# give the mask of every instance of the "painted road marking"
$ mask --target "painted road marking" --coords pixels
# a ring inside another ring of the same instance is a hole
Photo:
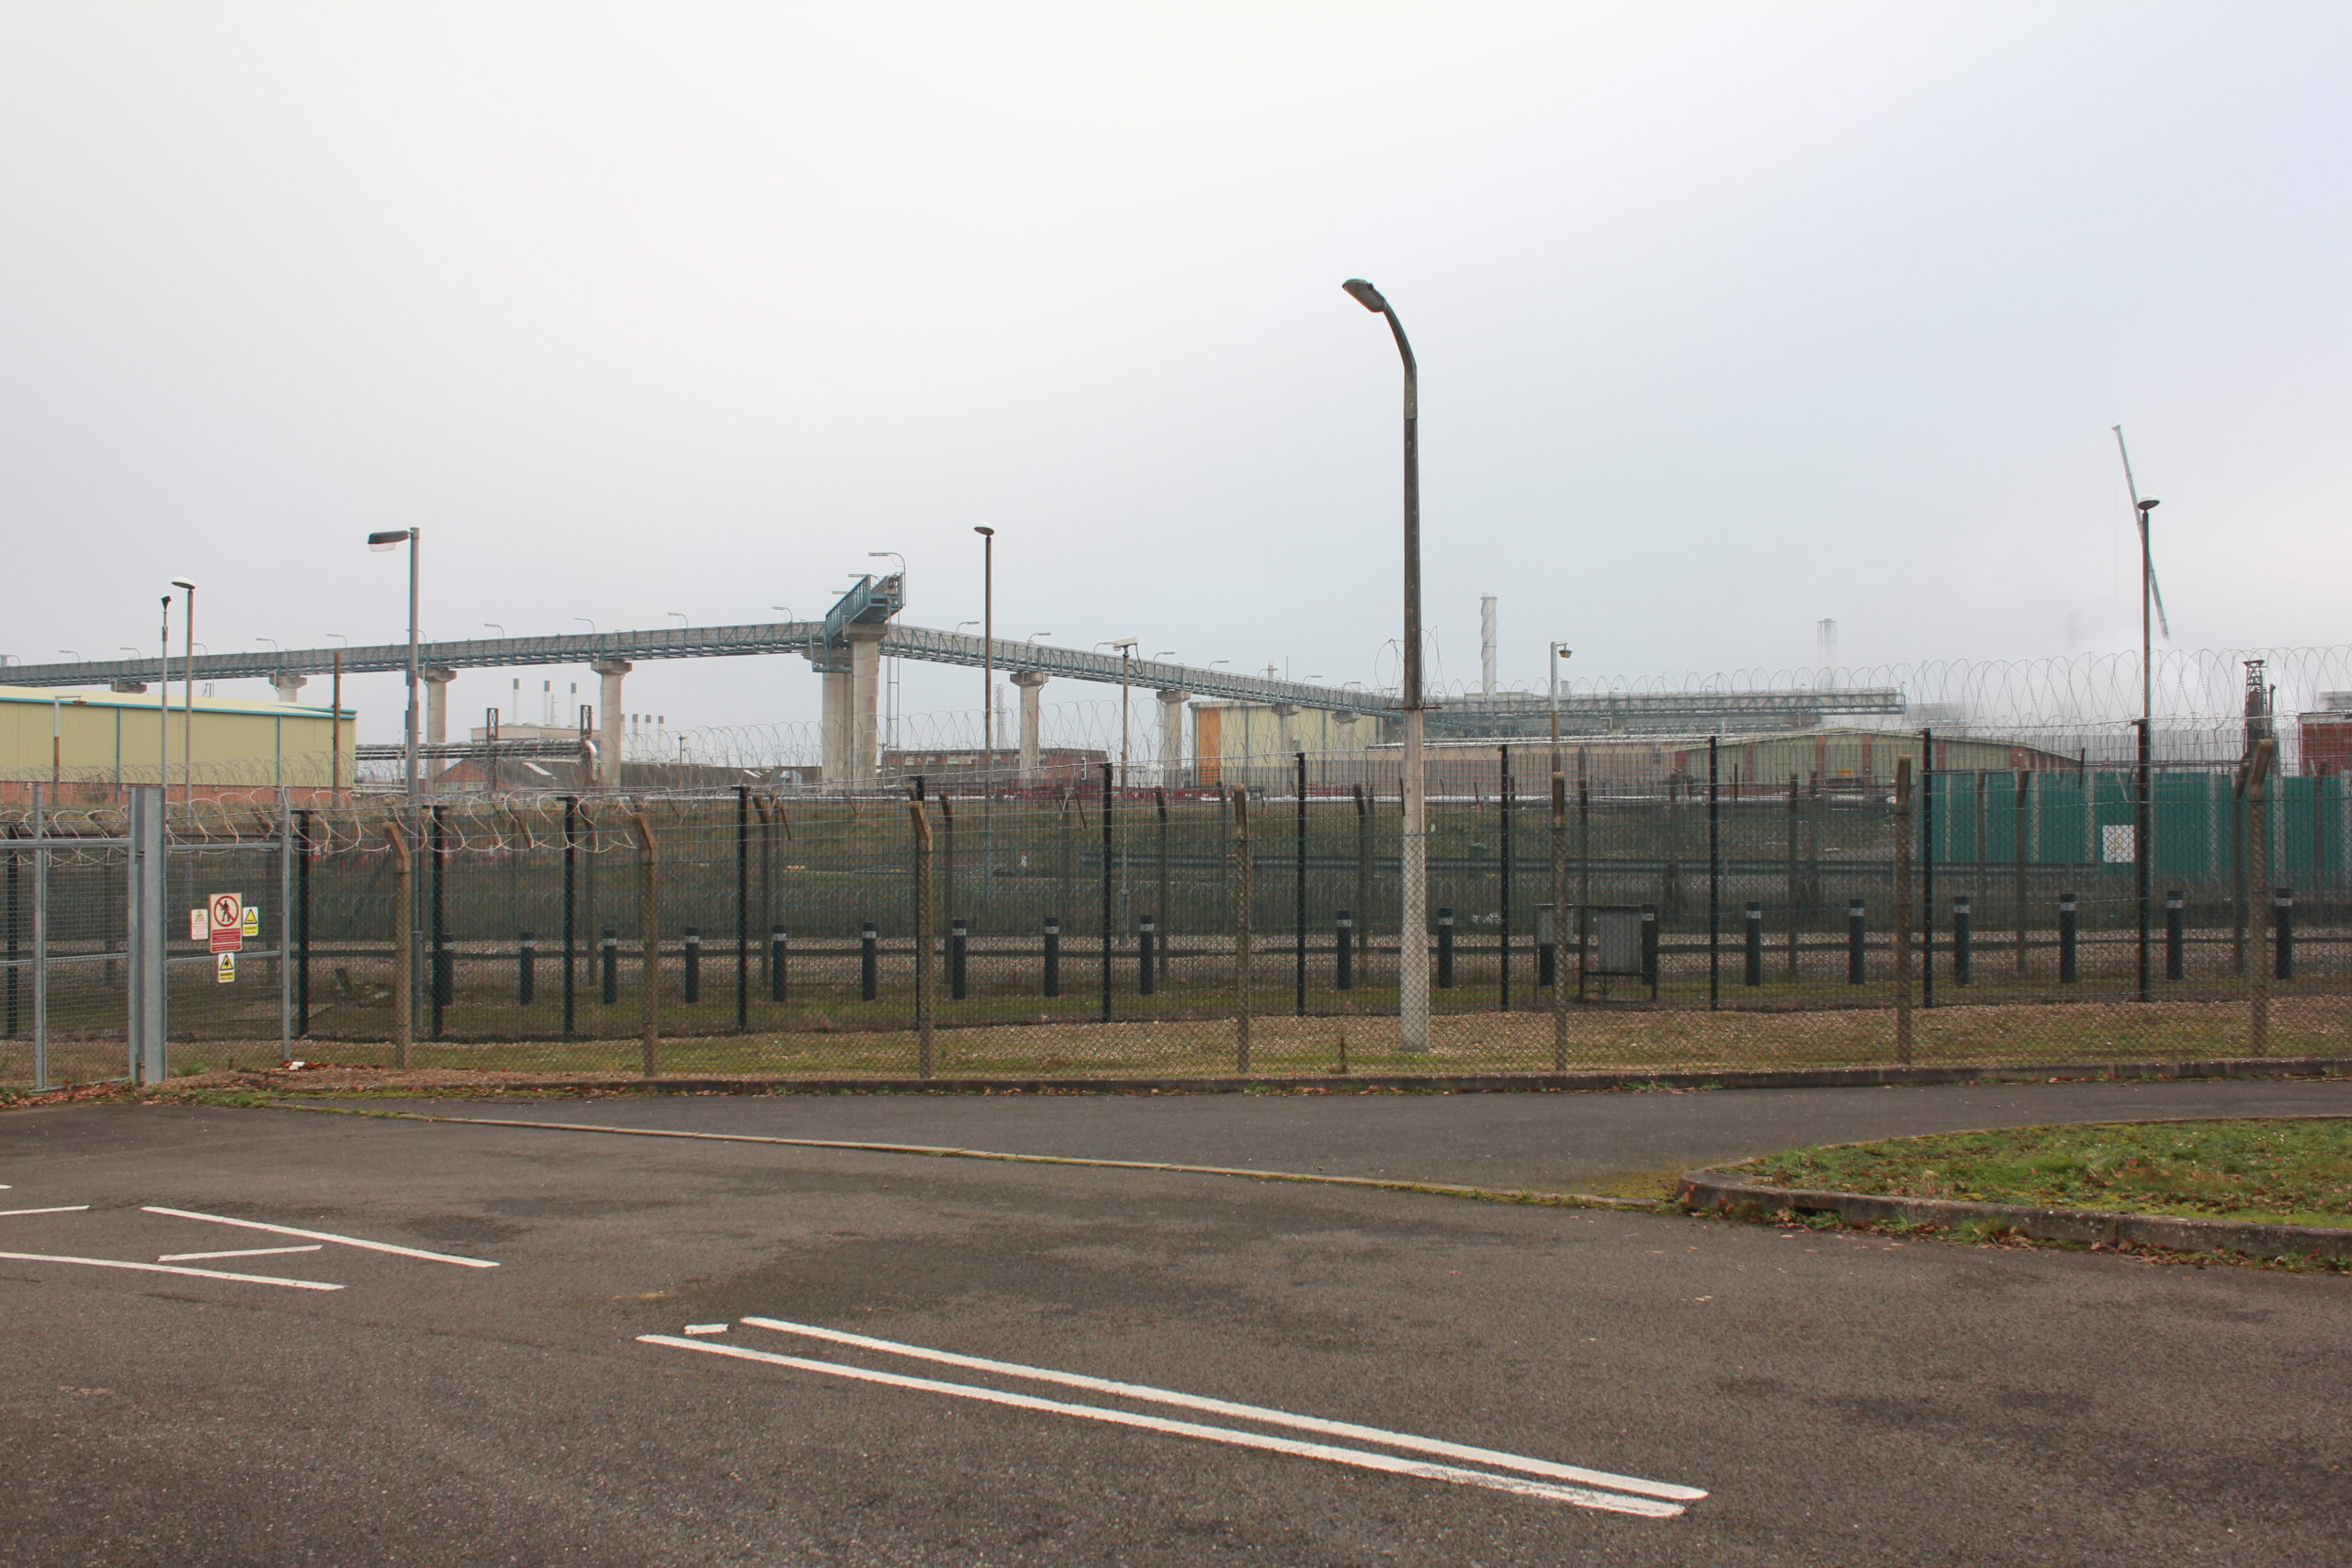
[[[91,1205],[80,1204],[64,1206],[0,1211],[0,1217],[86,1211]]]
[[[340,1291],[345,1287],[339,1284],[130,1261],[63,1256],[0,1252],[0,1259],[51,1262],[189,1276],[317,1291]]]
[[[495,1261],[452,1256],[359,1238],[225,1216],[158,1206],[142,1206],[147,1213],[226,1224],[424,1259],[483,1269],[499,1267]]]
[[[705,1336],[724,1333],[730,1326],[728,1323],[715,1324],[691,1325],[684,1326],[684,1333],[689,1336]]]
[[[311,1244],[300,1246],[199,1252],[159,1256],[158,1261],[166,1263],[213,1258],[253,1257],[318,1252],[323,1250],[321,1244]]]
[[[1582,1507],[1654,1517],[1671,1517],[1685,1511],[1682,1504],[1585,1489],[1491,1472],[1475,1471],[1363,1450],[1354,1450],[1094,1406],[1070,1404],[983,1387],[943,1382],[751,1349],[739,1346],[661,1335],[638,1336],[640,1342],[663,1345],[893,1387],[939,1393],[1011,1407],[1136,1427],[1231,1446],[1310,1458],[1357,1468],[1408,1475],[1567,1503]]]
[[[1596,1471],[1505,1452],[1355,1424],[1295,1415],[1283,1411],[1084,1375],[943,1351],[773,1318],[748,1316],[741,1321],[748,1325],[996,1374],[1055,1383],[1138,1401],[1161,1404],[1402,1449],[1670,1500],[1697,1501],[1709,1495],[1702,1489]]]

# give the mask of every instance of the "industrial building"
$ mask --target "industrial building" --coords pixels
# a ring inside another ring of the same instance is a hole
[[[21,804],[36,784],[51,786],[59,804],[95,804],[113,800],[128,784],[186,784],[196,798],[285,787],[305,799],[351,785],[356,763],[353,711],[277,703],[173,696],[166,713],[158,713],[163,698],[150,692],[70,692],[0,685],[0,797]],[[168,780],[158,765],[167,760]]]

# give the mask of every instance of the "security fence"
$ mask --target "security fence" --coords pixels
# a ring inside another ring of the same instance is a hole
[[[172,805],[153,933],[173,1068],[305,1060],[540,1071],[1015,1077],[2201,1059],[2261,1054],[2343,1055],[2352,966],[2346,890],[2352,806],[2341,776],[2248,777],[2251,769],[2173,760],[2141,789],[2138,771],[2035,752],[2030,767],[1953,769],[1926,736],[1905,754],[1883,746],[1870,775],[1749,776],[1725,742],[1683,744],[1671,766],[1627,773],[1539,743],[1453,751],[1432,764],[1427,852],[1433,1021],[1428,1051],[1397,1048],[1400,794],[1393,768],[1358,754],[1259,760],[1249,783],[1209,788],[1118,787],[1114,769],[1051,787],[916,779],[892,793],[469,797],[315,806]],[[5,870],[6,1082],[51,1083],[162,1070],[134,1058],[136,811],[42,807],[6,822]],[[250,913],[227,965],[203,914],[226,894]]]

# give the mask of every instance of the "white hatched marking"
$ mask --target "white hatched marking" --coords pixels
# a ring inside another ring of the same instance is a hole
[[[165,1263],[216,1258],[267,1256],[318,1252],[323,1249],[320,1243],[300,1246],[199,1252],[159,1256],[158,1261]]]
[[[1059,1384],[1119,1397],[1181,1407],[1513,1470],[1551,1478],[1679,1501],[1697,1501],[1709,1495],[1704,1490],[1582,1468],[1502,1451],[1158,1388],[943,1351],[807,1325],[749,1315],[741,1321],[746,1325],[844,1345],[997,1374]]]
[[[317,1291],[339,1291],[345,1288],[340,1284],[130,1261],[64,1256],[0,1252],[0,1259],[50,1262],[188,1276]]]
[[[459,1257],[334,1234],[160,1206],[142,1206],[148,1213],[231,1225],[424,1259],[483,1269],[499,1267],[495,1261]]]
[[[0,1217],[86,1211],[91,1206],[86,1204],[0,1211]]]
[[[1682,1504],[1564,1485],[1492,1472],[1475,1471],[1363,1450],[1349,1449],[994,1390],[749,1349],[742,1347],[662,1335],[645,1335],[639,1340],[892,1387],[945,1394],[989,1404],[1150,1430],[1230,1446],[1315,1459],[1362,1469],[1419,1477],[1566,1503],[1582,1507],[1653,1517],[1671,1517],[1685,1512]]]

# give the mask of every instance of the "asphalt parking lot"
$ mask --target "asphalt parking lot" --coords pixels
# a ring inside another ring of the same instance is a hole
[[[92,1105],[0,1116],[0,1302],[5,1303],[0,1559],[11,1563],[1314,1564],[2340,1562],[2352,1549],[2352,1280],[2249,1269],[2168,1268],[2091,1254],[1976,1248],[1232,1178],[250,1110]],[[444,1103],[436,1112],[1360,1173],[1500,1185],[1563,1183],[1824,1138],[2059,1119],[2348,1109],[2342,1084],[2235,1084],[1605,1096],[953,1100],[918,1097]]]

